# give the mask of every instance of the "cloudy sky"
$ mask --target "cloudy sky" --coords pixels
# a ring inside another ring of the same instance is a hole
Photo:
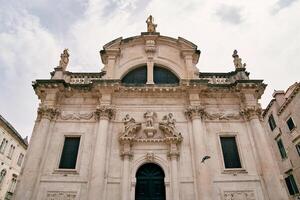
[[[234,70],[231,56],[234,49],[238,49],[240,57],[247,63],[247,69],[252,79],[264,79],[268,86],[261,102],[264,107],[269,103],[273,89],[285,89],[290,85],[299,80],[300,68],[300,0],[294,0],[228,0],[224,1],[208,0],[109,0],[11,0],[0,0],[0,114],[8,120],[19,132],[23,136],[31,135],[37,108],[39,102],[31,86],[31,81],[37,79],[50,78],[49,74],[58,63],[60,54],[65,47],[69,48],[71,58],[68,71],[85,71],[98,72],[103,66],[99,56],[99,52],[104,44],[118,37],[126,37],[137,35],[146,30],[145,21],[148,15],[152,14],[158,26],[157,30],[163,35],[174,37],[181,36],[197,44],[202,53],[197,67],[203,72],[226,72]]]

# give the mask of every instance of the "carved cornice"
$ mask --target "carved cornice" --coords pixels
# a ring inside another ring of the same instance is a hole
[[[206,115],[206,114],[205,110],[203,106],[188,106],[185,110],[185,114],[189,119],[193,119],[198,117],[200,118],[204,118],[202,117]]]
[[[109,119],[109,120],[114,118],[116,111],[114,107],[115,106],[107,105],[101,105],[97,106],[97,108],[95,112],[96,119]]]
[[[50,106],[43,105],[39,107],[37,113],[38,114],[37,117],[37,121],[39,121],[43,118],[45,118],[51,120],[58,116],[60,112],[59,111],[58,109]]]
[[[254,118],[258,118],[261,119],[262,109],[258,106],[248,106],[243,108],[242,108],[240,112],[240,113],[245,119],[249,120]]]

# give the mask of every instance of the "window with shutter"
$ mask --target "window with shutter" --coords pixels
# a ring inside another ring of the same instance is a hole
[[[237,146],[235,137],[220,137],[221,142],[221,146],[224,160],[225,168],[241,168],[241,164]]]
[[[277,142],[278,148],[282,159],[288,158],[287,157],[287,156],[283,143],[281,139],[278,139]]]
[[[286,123],[287,123],[287,125],[290,131],[292,131],[295,127],[295,125],[291,117],[289,117],[289,118]]]
[[[80,141],[80,137],[65,137],[65,139],[60,161],[59,168],[64,169],[74,169],[76,168],[76,164],[78,152]]]
[[[269,117],[268,122],[271,130],[273,131],[276,127],[276,124],[273,116],[272,113]]]
[[[294,178],[292,174],[287,177],[285,179],[286,184],[290,195],[294,195],[299,193],[299,191],[296,183]]]

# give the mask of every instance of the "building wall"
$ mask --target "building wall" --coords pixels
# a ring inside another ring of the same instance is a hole
[[[0,168],[0,172],[5,169],[6,170],[6,174],[2,180],[0,184],[0,200],[4,200],[6,196],[8,191],[10,191],[12,180],[15,176],[16,179],[19,175],[23,162],[23,160],[19,166],[18,161],[20,154],[22,154],[25,156],[27,147],[20,143],[18,139],[11,132],[1,120],[0,125],[0,144],[5,138],[8,142],[5,149],[6,150],[0,152],[0,159],[1,163]],[[9,155],[10,147],[12,144],[15,148],[11,158],[7,155]],[[23,159],[24,161],[24,156]]]
[[[275,157],[280,169],[280,173],[286,178],[291,173],[294,177],[299,190],[300,188],[300,154],[297,152],[296,145],[300,143],[300,132],[298,127],[300,124],[300,113],[298,112],[300,109],[300,101],[299,84],[295,83],[296,88],[292,88],[292,91],[288,90],[287,92],[275,95],[277,98],[274,98],[272,104],[264,114],[264,119],[265,125],[270,142],[272,146]],[[287,156],[286,158],[282,158],[278,147],[277,142],[280,138],[281,139],[286,152]],[[276,124],[276,128],[272,131],[268,123],[268,119],[271,114],[273,115]],[[296,128],[290,131],[287,125],[287,121],[291,116]],[[290,199],[296,199],[299,194],[294,196],[290,194]],[[284,183],[286,190],[288,186]]]
[[[265,86],[261,80],[249,80],[244,68],[230,73],[217,74],[211,73],[209,80],[200,80],[195,66],[200,55],[195,45],[181,38],[175,39],[154,34],[142,34],[142,36],[115,40],[105,45],[101,54],[106,74],[90,81],[87,74],[72,74],[57,67],[51,80],[37,80],[34,88],[41,101],[24,168],[17,190],[16,200],[57,200],[61,199],[100,200],[133,200],[135,195],[136,173],[140,166],[146,163],[155,163],[163,169],[165,175],[164,180],[167,200],[192,200],[196,199],[207,200],[235,200],[239,199],[254,200],[285,200],[287,196],[281,184],[282,179],[277,164],[272,158],[271,149],[267,142],[265,131],[259,118],[261,109],[258,102]],[[81,136],[76,169],[58,169],[65,136]],[[235,169],[225,169],[219,136],[235,136],[242,167]],[[179,84],[167,85],[153,84],[153,64],[160,64],[176,74],[181,79]],[[121,84],[120,80],[129,70],[147,64],[147,84],[141,86]],[[173,113],[172,124],[163,120],[169,113]],[[149,110],[153,124],[146,119],[145,115]],[[130,124],[125,121],[127,113],[131,117]],[[148,134],[150,130],[155,135]]]

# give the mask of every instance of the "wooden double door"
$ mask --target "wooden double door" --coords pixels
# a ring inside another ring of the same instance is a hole
[[[161,167],[153,163],[148,163],[143,165],[138,169],[138,170],[136,174],[137,181],[136,185],[135,194],[135,200],[166,200],[164,178],[165,176],[163,171]]]

